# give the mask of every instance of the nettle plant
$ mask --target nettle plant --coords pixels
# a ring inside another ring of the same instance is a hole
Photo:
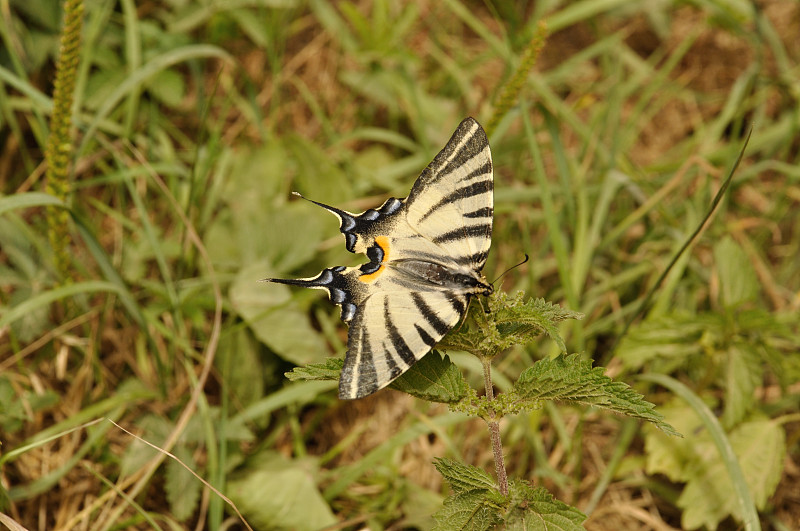
[[[539,299],[525,300],[522,292],[512,296],[496,291],[488,300],[488,308],[472,303],[467,321],[444,338],[431,353],[425,356],[388,386],[423,400],[448,404],[451,410],[479,417],[487,423],[495,462],[496,479],[480,468],[445,458],[437,458],[433,464],[451,486],[453,492],[434,516],[437,522],[436,530],[484,530],[503,523],[508,529],[581,529],[586,517],[576,508],[557,500],[544,488],[521,479],[508,479],[504,463],[499,421],[503,416],[541,409],[547,401],[597,407],[650,422],[667,434],[681,436],[655,409],[654,405],[626,384],[605,376],[603,367],[595,367],[578,354],[567,354],[566,346],[558,331],[557,323],[569,319],[581,319],[583,315]],[[557,357],[541,359],[521,373],[510,391],[494,394],[491,372],[492,361],[511,346],[528,344],[544,333],[556,342],[562,352]],[[480,360],[484,376],[484,394],[471,387],[459,368],[437,350],[452,350],[469,352]],[[291,380],[337,380],[343,364],[342,359],[330,358],[325,363],[296,368],[285,375]]]

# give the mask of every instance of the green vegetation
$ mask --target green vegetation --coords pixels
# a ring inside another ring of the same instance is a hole
[[[525,3],[283,0],[262,2],[94,2],[67,9],[57,0],[10,1],[0,18],[0,520],[30,529],[221,529],[239,525],[234,505],[254,529],[438,529],[537,528],[637,529],[797,529],[800,443],[800,83],[799,3],[783,1],[628,2],[623,0]],[[528,254],[531,261],[504,276],[497,297],[473,306],[472,318],[443,344],[448,356],[430,355],[391,389],[352,403],[337,400],[334,381],[347,338],[336,309],[318,292],[256,283],[263,277],[309,276],[328,266],[360,262],[346,251],[333,217],[290,196],[292,190],[356,213],[407,192],[416,177],[467,114],[487,125],[495,168],[495,230],[486,275],[492,278]],[[501,492],[487,421],[502,442],[508,493]],[[743,158],[711,219],[703,222],[753,129]],[[489,357],[495,399],[482,396]]]

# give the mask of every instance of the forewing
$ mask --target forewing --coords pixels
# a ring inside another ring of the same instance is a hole
[[[491,242],[493,211],[493,174],[490,148],[484,130],[473,118],[467,118],[460,124],[447,144],[422,173],[414,185],[406,201],[407,221],[411,231],[437,245],[442,254],[459,263],[472,265],[475,270],[481,270],[487,258]],[[409,243],[417,245],[409,238]]]

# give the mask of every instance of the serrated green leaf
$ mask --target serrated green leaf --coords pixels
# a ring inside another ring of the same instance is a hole
[[[543,333],[547,334],[562,350],[567,351],[564,342],[560,336],[556,323],[568,319],[582,319],[582,314],[561,308],[542,299],[524,300],[524,293],[520,292],[511,297],[502,292],[496,292],[488,298],[489,306],[488,313],[481,304],[473,304],[470,308],[470,318],[477,323],[477,330],[473,327],[461,327],[447,335],[439,344],[440,349],[462,350],[484,357],[491,357],[515,345],[527,344]]]
[[[432,531],[485,531],[502,521],[500,509],[487,502],[488,491],[482,490],[472,490],[455,494],[445,499],[444,506],[433,516],[437,523]]]
[[[539,401],[548,400],[570,402],[599,407],[625,415],[649,421],[668,434],[680,436],[678,432],[663,420],[663,416],[655,411],[655,406],[625,383],[615,381],[605,375],[602,367],[593,368],[590,361],[583,361],[577,353],[569,356],[560,355],[555,358],[539,360],[531,367],[523,372],[514,386],[511,402],[524,407],[537,407]]]
[[[492,318],[502,335],[512,335],[517,336],[523,341],[519,343],[527,343],[542,332],[546,333],[552,340],[556,342],[562,352],[567,351],[564,341],[561,337],[556,324],[567,319],[583,319],[583,314],[562,308],[558,305],[548,302],[541,298],[527,300],[523,302],[523,295],[519,293],[512,297],[500,291],[496,296],[490,299],[490,309],[492,313]]]
[[[425,400],[444,403],[454,403],[467,396],[469,387],[461,372],[456,365],[451,362],[448,356],[443,357],[436,351],[432,351],[427,354],[391,384],[392,388]]]
[[[767,420],[762,420],[742,424],[730,433],[731,445],[738,458],[750,491],[758,509],[764,509],[767,500],[774,492],[780,479],[785,453],[785,435],[782,428],[777,423]],[[728,475],[724,466],[716,453],[714,455],[694,462],[692,477],[677,502],[678,506],[683,508],[682,523],[685,529],[695,529],[704,526],[712,529],[731,514],[741,521],[742,516],[730,481],[720,481]]]
[[[315,531],[337,523],[332,511],[317,489],[313,476],[317,465],[311,460],[288,460],[276,452],[265,450],[248,461],[248,466],[238,473],[234,474],[228,482],[227,493],[250,523],[257,529],[290,529],[296,531]]]
[[[230,289],[231,305],[248,324],[258,340],[265,344],[280,357],[299,365],[321,361],[331,352],[321,336],[311,325],[307,314],[299,310],[291,299],[291,293],[286,286],[256,282],[265,276],[265,263],[254,263],[240,271]]]
[[[260,345],[246,328],[236,328],[220,338],[217,356],[215,358],[215,365],[229,387],[229,392],[236,397],[236,402],[244,408],[263,397],[264,393],[264,374],[269,372],[264,370],[264,358],[260,354]]]
[[[486,490],[497,489],[497,485],[491,475],[479,468],[452,460],[445,458],[434,458],[434,465],[439,472],[450,485],[454,492],[458,493],[473,490]]]
[[[733,308],[745,302],[755,299],[759,290],[758,279],[752,264],[743,250],[731,237],[725,236],[714,247],[714,259],[719,276],[721,289],[720,293],[723,306],[727,308]]]
[[[647,320],[640,325],[632,328],[629,333],[620,343],[616,356],[629,369],[636,370],[655,359],[664,360],[666,366],[658,368],[660,372],[669,373],[676,367],[683,366],[688,357],[703,352],[700,339],[705,332],[718,326],[718,316],[681,315],[663,316]]]
[[[647,430],[645,437],[648,474],[664,474],[674,481],[687,483],[677,503],[683,510],[682,525],[684,529],[696,529],[703,526],[713,529],[723,520],[731,515],[741,519],[740,506],[737,502],[733,485],[717,448],[695,411],[689,406],[669,405],[662,408],[666,418],[685,433],[693,435],[684,439],[678,439],[653,430]],[[729,433],[728,438],[738,461],[755,505],[760,509],[764,508],[769,497],[774,493],[781,476],[786,449],[785,434],[780,425],[773,421],[759,418],[742,423]]]
[[[506,530],[543,531],[560,530],[567,531],[583,531],[582,523],[586,520],[586,516],[577,509],[557,500],[544,487],[534,487],[524,481],[517,480],[511,482],[509,489],[512,505],[506,518]]]
[[[186,89],[184,77],[173,70],[165,69],[155,74],[147,84],[147,89],[156,99],[173,108],[177,108],[183,101],[186,95]]]
[[[327,358],[324,363],[306,365],[301,367],[296,367],[291,371],[285,373],[286,378],[292,381],[317,380],[339,380],[341,371],[343,366],[343,360],[340,358]]]
[[[168,459],[166,466],[166,477],[164,487],[171,511],[177,520],[183,521],[189,518],[196,510],[203,485],[191,472],[174,459]],[[197,468],[193,456],[193,452],[185,446],[180,445],[175,447],[172,451],[176,458],[191,468]]]
[[[756,388],[762,381],[761,357],[747,344],[735,344],[728,348],[725,362],[723,366],[725,393],[725,407],[722,417],[723,424],[728,427],[734,426],[738,423],[750,412],[757,402],[754,393]]]

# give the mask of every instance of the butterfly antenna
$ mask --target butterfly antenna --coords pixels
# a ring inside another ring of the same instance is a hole
[[[492,286],[499,280],[508,273],[514,269],[524,264],[529,261],[529,256],[526,252],[524,260],[515,265],[512,266],[507,269],[494,280],[490,283]]]

